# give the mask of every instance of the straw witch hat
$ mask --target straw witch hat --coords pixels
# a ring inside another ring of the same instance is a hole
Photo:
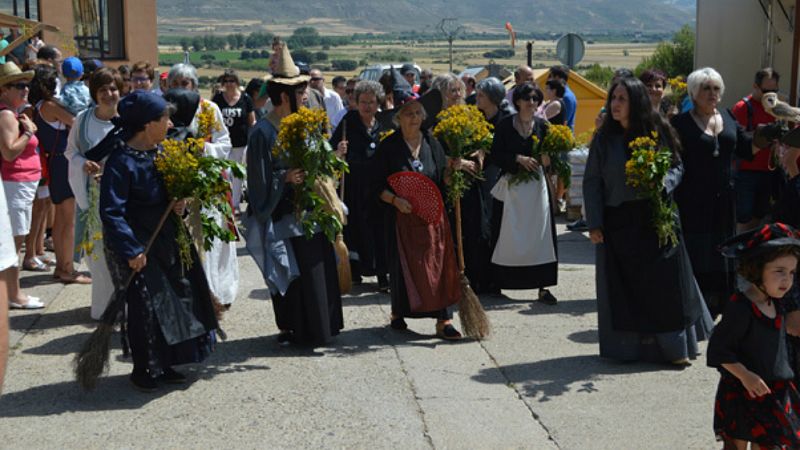
[[[4,64],[0,64],[0,86],[22,80],[29,81],[34,77],[34,71],[21,71],[15,63],[9,61]]]
[[[275,65],[270,82],[293,86],[310,81],[311,77],[307,75],[301,75],[299,68],[295,65],[286,43],[280,43],[281,49],[280,54],[274,56],[279,58]]]

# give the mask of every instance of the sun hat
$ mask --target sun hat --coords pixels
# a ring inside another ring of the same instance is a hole
[[[0,86],[16,82],[20,80],[29,81],[34,77],[34,71],[21,71],[15,63],[9,61],[4,64],[0,64]]]

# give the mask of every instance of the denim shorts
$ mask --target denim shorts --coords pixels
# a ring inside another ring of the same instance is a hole
[[[736,219],[738,223],[746,223],[754,219],[760,219],[766,216],[769,210],[771,190],[771,185],[772,173],[767,171],[753,171],[741,170],[735,175],[734,182],[734,187],[736,195]]]

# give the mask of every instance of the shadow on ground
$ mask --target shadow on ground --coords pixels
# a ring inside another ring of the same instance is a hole
[[[665,370],[675,370],[670,366],[645,363],[621,363],[601,358],[595,355],[579,355],[545,360],[528,363],[500,366],[499,369],[511,383],[518,385],[523,394],[528,397],[537,398],[539,402],[546,402],[553,398],[572,391],[590,394],[598,391],[595,383],[598,379],[609,376],[658,371]],[[498,381],[494,367],[481,370],[479,374],[473,377],[474,380],[485,383],[497,383],[506,381]]]

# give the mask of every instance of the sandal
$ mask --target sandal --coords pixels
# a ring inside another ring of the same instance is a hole
[[[49,266],[56,266],[57,264],[55,260],[49,257],[44,254],[39,254],[36,258],[43,263]]]
[[[72,273],[68,274],[62,271],[56,271],[54,274],[54,278],[61,282],[65,284],[80,284],[87,285],[92,283],[92,279],[89,277],[77,271],[73,271]]]
[[[26,271],[39,272],[47,272],[50,270],[47,264],[35,257],[31,259],[24,260],[22,265],[22,269]]]
[[[453,341],[462,339],[462,335],[453,325],[449,323],[444,325],[437,323],[436,328],[436,336],[442,339]]]

